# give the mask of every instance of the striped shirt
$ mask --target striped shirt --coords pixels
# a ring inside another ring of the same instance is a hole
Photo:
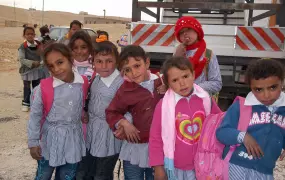
[[[86,144],[87,148],[92,156],[97,157],[105,157],[114,155],[120,152],[121,145],[121,141],[114,137],[114,135],[107,122],[106,121],[106,117],[105,110],[109,105],[116,93],[119,88],[123,83],[123,79],[120,74],[118,70],[115,70],[109,77],[105,78],[101,78],[100,76],[96,76],[91,86],[91,96],[88,109],[89,115],[89,122],[87,128],[87,140]]]
[[[29,148],[32,147],[40,146],[42,151],[42,156],[47,160],[49,160],[49,166],[55,167],[63,165],[67,163],[73,164],[79,162],[86,152],[86,148],[84,140],[81,120],[83,101],[82,83],[75,82],[73,83],[60,83],[59,81],[58,86],[54,87],[54,100],[50,111],[47,116],[42,128],[40,132],[41,121],[43,114],[43,108],[42,95],[40,86],[36,87],[35,93],[31,108],[30,119],[28,123],[28,144]]]

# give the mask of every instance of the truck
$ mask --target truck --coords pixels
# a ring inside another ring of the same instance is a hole
[[[220,67],[223,85],[219,94],[219,98],[218,102],[221,109],[226,110],[236,96],[246,96],[250,90],[248,86],[245,82],[245,70],[250,62],[261,58],[276,59],[280,61],[285,65],[285,51],[284,47],[285,41],[285,16],[284,14],[285,10],[284,1],[279,2],[275,0],[254,0],[245,0],[206,0],[197,1],[193,0],[159,0],[150,2],[133,0],[132,11],[132,21],[129,25],[128,43],[141,46],[149,55],[151,62],[151,70],[159,70],[165,60],[172,56],[178,43],[175,38],[174,33],[174,25],[178,18],[185,16],[192,16],[199,20],[202,25],[204,31],[207,48],[211,49],[217,56]],[[151,22],[141,21],[141,11],[155,18],[156,22]]]

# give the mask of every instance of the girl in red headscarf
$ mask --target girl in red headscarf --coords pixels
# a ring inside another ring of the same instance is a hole
[[[194,69],[195,75],[195,83],[200,86],[211,95],[218,93],[222,87],[222,83],[219,65],[216,56],[212,52],[212,51],[206,48],[206,43],[204,39],[204,33],[201,25],[198,20],[190,16],[180,17],[176,23],[175,28],[175,35],[178,41],[181,43],[176,49],[174,56],[183,56],[187,57],[192,64]]]

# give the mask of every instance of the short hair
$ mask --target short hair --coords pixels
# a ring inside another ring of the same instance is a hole
[[[29,26],[25,26],[23,32],[23,36],[24,36],[27,30],[32,30],[35,34],[35,29],[34,28]]]
[[[79,39],[80,39],[86,43],[88,48],[89,54],[93,55],[93,46],[91,38],[89,34],[83,30],[78,30],[80,31],[76,31],[72,36],[70,40],[68,45],[71,50],[73,50],[74,44],[75,46],[75,41]]]
[[[52,52],[56,52],[60,53],[65,57],[66,57],[71,64],[73,64],[72,55],[70,50],[65,44],[59,43],[52,43],[48,45],[45,49],[43,54],[44,58],[44,63],[47,64],[47,56]]]
[[[46,26],[42,26],[40,29],[41,36],[45,36],[46,33],[49,33],[49,28]]]
[[[116,60],[116,63],[118,63],[119,55],[118,49],[117,48],[112,42],[108,41],[104,41],[102,42],[96,43],[96,46],[94,48],[94,57],[97,55],[101,55],[100,54],[104,55],[108,55],[110,54],[114,56]],[[94,60],[93,58],[92,62],[93,64]]]
[[[164,62],[162,68],[162,72],[164,77],[163,80],[165,85],[169,86],[168,79],[168,71],[173,67],[175,67],[181,70],[185,70],[189,69],[193,75],[193,67],[189,60],[185,57],[175,56],[170,58]]]
[[[97,37],[99,37],[101,35],[106,35],[107,39],[108,40],[109,40],[109,36],[108,32],[99,30],[97,30]]]
[[[245,78],[247,83],[250,85],[252,79],[258,80],[261,79],[265,79],[269,77],[274,76],[278,77],[282,82],[284,78],[284,65],[278,61],[274,59],[260,59],[258,60],[252,61],[248,67],[247,66],[246,74]]]
[[[83,25],[80,21],[76,20],[73,20],[70,24],[70,29],[71,29],[73,25],[78,25],[81,29]]]
[[[120,54],[119,59],[118,66],[119,70],[121,70],[124,64],[128,63],[130,57],[135,58],[137,61],[138,59],[136,58],[142,58],[145,63],[148,57],[148,56],[142,47],[135,45],[129,45],[125,47]]]

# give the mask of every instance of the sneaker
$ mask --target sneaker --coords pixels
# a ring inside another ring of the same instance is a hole
[[[29,111],[29,107],[24,105],[22,107],[22,112],[28,112]]]

